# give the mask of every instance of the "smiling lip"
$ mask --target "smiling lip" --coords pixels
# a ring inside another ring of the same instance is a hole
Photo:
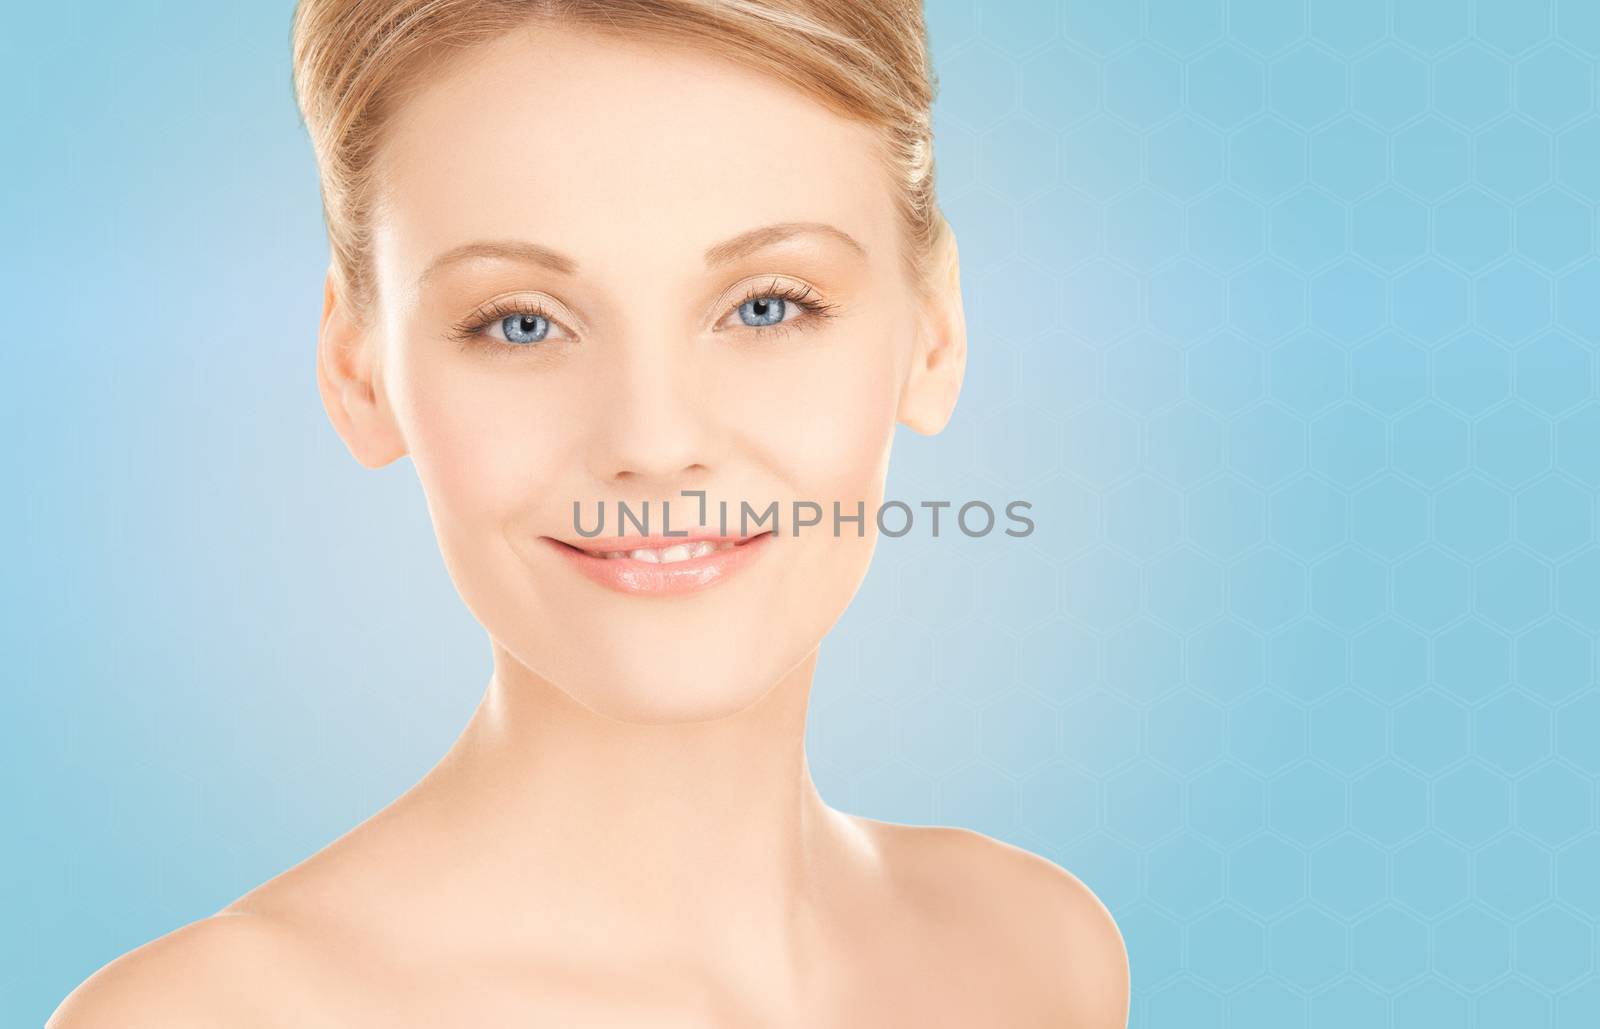
[[[766,547],[771,532],[743,538],[691,532],[681,537],[595,537],[574,544],[548,537],[543,538],[581,573],[602,586],[624,593],[663,595],[680,594],[704,589],[722,582],[753,559]]]

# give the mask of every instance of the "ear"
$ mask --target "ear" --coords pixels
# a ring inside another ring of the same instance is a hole
[[[947,224],[934,265],[934,280],[930,294],[923,304],[917,347],[902,391],[898,420],[920,434],[933,435],[942,430],[951,416],[963,381],[966,361],[966,332],[960,283],[958,250],[954,232]]]
[[[357,461],[371,469],[387,465],[407,452],[377,372],[376,339],[355,318],[344,300],[334,271],[330,268],[325,281],[325,296],[317,350],[317,381],[322,400],[333,425]]]

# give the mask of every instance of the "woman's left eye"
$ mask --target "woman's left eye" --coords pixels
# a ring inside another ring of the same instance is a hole
[[[810,287],[779,288],[775,282],[764,292],[749,296],[736,306],[730,317],[738,319],[735,327],[758,329],[811,327],[805,323],[817,323],[828,316],[834,306],[814,297]]]
[[[787,311],[789,302],[784,296],[765,296],[748,299],[739,305],[737,313],[744,325],[751,327],[762,327],[782,322]]]

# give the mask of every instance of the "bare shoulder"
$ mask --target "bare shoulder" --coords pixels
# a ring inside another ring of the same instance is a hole
[[[280,1011],[289,985],[302,996],[313,978],[307,974],[312,963],[305,940],[289,926],[262,915],[225,911],[189,924],[127,952],[96,971],[61,1002],[45,1029],[138,1029],[145,1026],[178,1029],[226,1024],[240,1026],[267,1025],[270,1012]]]
[[[400,893],[391,870],[398,848],[378,834],[384,811],[307,858],[246,892],[222,909],[119,956],[82,982],[57,1008],[46,1029],[230,1026],[264,1029],[351,1024],[336,1013],[373,1010],[375,982],[395,981],[395,953],[385,946],[386,934],[374,911],[394,911]]]
[[[1047,1024],[1069,1025],[1086,1029],[1124,1029],[1129,1013],[1129,967],[1124,941],[1110,913],[1088,886],[1067,870],[1037,854],[971,830],[953,827],[909,826],[877,822],[870,829],[883,843],[886,862],[893,861],[904,872],[909,889],[918,902],[970,935],[1002,965],[1018,973]]]

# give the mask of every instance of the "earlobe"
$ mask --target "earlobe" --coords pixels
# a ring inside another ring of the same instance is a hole
[[[324,304],[317,349],[317,376],[319,391],[330,420],[354,457],[367,468],[386,466],[407,452],[378,377],[371,336],[353,317],[341,297],[335,273],[330,269],[325,282]]]
[[[953,229],[947,226],[940,246],[935,287],[923,307],[924,315],[917,348],[901,396],[899,421],[920,434],[933,435],[941,431],[952,415],[963,382],[966,360],[966,330],[960,284],[958,249]]]

